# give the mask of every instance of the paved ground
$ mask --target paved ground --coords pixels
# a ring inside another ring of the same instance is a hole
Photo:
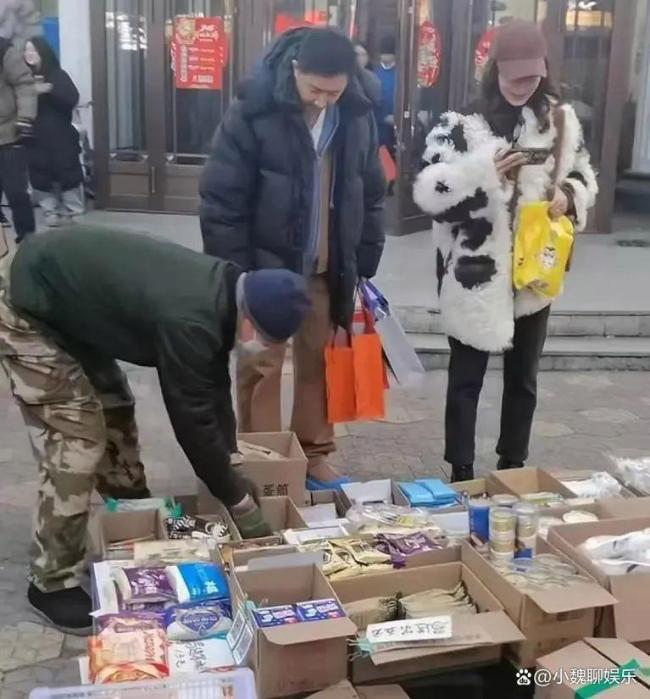
[[[0,699],[22,699],[33,686],[75,684],[78,679],[74,656],[83,652],[83,640],[47,633],[28,609],[24,595],[30,520],[35,495],[36,471],[19,413],[10,396],[4,378],[0,382],[0,566]],[[545,374],[541,378],[540,400],[530,464],[557,467],[607,467],[609,454],[640,455],[650,453],[650,375],[642,373]],[[375,477],[407,478],[442,474],[444,373],[431,373],[419,392],[406,394],[397,389],[390,391],[390,413],[385,423],[351,425],[341,429],[336,462],[345,466],[350,474],[363,480]],[[174,441],[166,419],[153,372],[135,368],[128,372],[137,400],[144,457],[154,493],[189,493],[193,485],[191,470]],[[500,381],[497,375],[488,375],[480,413],[478,449],[481,467],[492,467],[497,434]]]
[[[650,241],[650,221],[637,217],[617,218],[616,235],[585,235],[579,237],[572,267],[564,295],[553,305],[557,310],[618,312],[625,311],[650,311],[650,296],[647,285],[647,274],[650,267],[650,247],[621,247],[620,241]],[[382,289],[395,306],[436,307],[434,259],[430,232],[423,232],[403,237],[388,237],[385,251],[377,278]],[[90,221],[146,232],[198,249],[201,245],[198,218],[191,216],[183,216],[121,213],[98,211],[87,216]]]

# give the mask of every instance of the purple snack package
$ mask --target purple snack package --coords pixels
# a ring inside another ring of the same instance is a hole
[[[114,633],[124,633],[134,631],[141,631],[148,630],[163,629],[163,616],[159,614],[144,612],[131,612],[120,614],[110,614],[99,616],[96,620],[98,634],[105,632]]]
[[[300,621],[318,621],[346,617],[345,612],[340,605],[335,599],[323,599],[298,603],[295,605],[297,614]]]
[[[421,532],[417,532],[412,534],[400,536],[395,535],[379,534],[377,538],[377,548],[383,552],[391,555],[393,566],[400,567],[404,565],[409,556],[420,553],[437,550],[444,548],[444,545],[431,539]]]
[[[169,582],[165,568],[146,568],[128,568],[117,571],[115,579],[125,604],[129,605],[140,603],[164,602],[175,598],[174,592]]]
[[[291,624],[300,622],[293,605],[280,605],[278,606],[260,608],[253,610],[253,614],[257,623],[260,628],[267,627],[279,626],[287,624]]]

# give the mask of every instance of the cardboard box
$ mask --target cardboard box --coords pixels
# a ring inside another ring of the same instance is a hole
[[[274,532],[280,532],[286,529],[297,528],[306,528],[307,524],[298,509],[294,502],[291,498],[286,496],[282,497],[264,497],[260,498],[260,507],[266,521]]]
[[[619,639],[587,638],[538,659],[537,670],[545,670],[552,681],[546,686],[537,686],[535,699],[569,699],[597,696],[603,699],[650,699],[649,681],[647,676],[634,671],[634,667],[650,668],[650,657],[627,642]],[[582,677],[576,671],[581,671]]]
[[[628,575],[608,576],[599,569],[592,560],[578,549],[579,545],[595,535],[619,535],[650,527],[650,516],[636,518],[603,520],[598,522],[566,525],[550,528],[548,539],[549,544],[575,563],[581,570],[594,577],[619,602],[612,608],[606,609],[599,621],[597,635],[604,637],[615,637],[635,643],[650,641],[650,605],[647,601],[650,588],[650,573],[636,573]]]
[[[344,680],[347,674],[347,638],[356,634],[356,627],[348,617],[320,621],[314,621],[268,628],[257,628],[252,619],[248,619],[254,628],[252,645],[247,659],[255,673],[260,699],[269,699],[319,690]],[[315,565],[288,568],[275,568],[237,572],[231,579],[231,591],[234,608],[240,608],[248,600],[260,605],[294,604],[298,602],[337,597],[320,569]]]
[[[561,483],[557,478],[547,471],[532,467],[519,468],[489,472],[487,479],[493,489],[500,488],[500,492],[519,496],[531,493],[546,492],[556,493],[565,498],[576,498],[575,494]]]
[[[264,497],[279,496],[289,496],[299,507],[307,502],[305,486],[307,467],[307,460],[295,434],[291,432],[269,433],[239,434],[238,439],[256,445],[268,448],[282,454],[283,460],[273,460],[245,458],[242,464],[236,466],[240,473],[250,479],[259,489],[259,494]],[[198,490],[200,509],[205,510],[215,499],[203,482],[198,480]]]
[[[569,482],[573,480],[584,480],[594,475],[595,473],[602,472],[602,470],[584,469],[579,470],[552,470],[550,474],[562,482]],[[624,498],[634,498],[638,495],[626,487],[621,481],[612,474],[610,474],[613,478],[621,484],[621,489],[619,497]]]
[[[377,685],[370,687],[355,687],[347,680],[315,694],[310,695],[307,699],[408,699],[408,695],[397,685]]]
[[[351,677],[354,683],[398,680],[430,674],[433,670],[438,670],[495,663],[500,660],[504,644],[524,640],[524,636],[507,616],[499,602],[468,567],[461,562],[454,562],[398,571],[377,575],[366,575],[333,583],[333,587],[344,606],[349,602],[375,597],[390,596],[400,593],[406,595],[424,591],[434,588],[451,589],[463,580],[470,596],[479,608],[479,614],[454,617],[452,626],[454,634],[460,635],[458,645],[450,646],[448,642],[435,647],[427,647],[388,651],[352,660]]]
[[[525,642],[511,644],[506,650],[506,655],[516,665],[522,667],[532,667],[539,656],[557,649],[571,642],[593,634],[596,626],[597,610],[615,604],[617,600],[596,582],[580,584],[559,590],[547,590],[536,592],[525,592],[513,586],[490,561],[465,542],[462,551],[462,559],[503,606],[509,617],[514,621],[525,636]],[[572,525],[551,528],[550,532],[562,530]]]
[[[92,539],[92,546],[95,552],[105,557],[108,544],[138,538],[150,537],[150,540],[159,540],[168,538],[161,518],[157,510],[151,510],[124,512],[110,512],[105,509],[98,509],[96,513],[97,522],[91,533]],[[241,536],[228,510],[219,500],[213,499],[208,510],[201,511],[197,496],[191,495],[187,496],[177,495],[173,499],[182,506],[184,513],[200,516],[209,521],[219,518],[225,522],[229,529],[232,541],[236,542],[241,541]]]

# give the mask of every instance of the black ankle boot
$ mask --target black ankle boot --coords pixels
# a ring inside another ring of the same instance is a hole
[[[500,457],[497,464],[497,470],[508,470],[517,468],[521,468],[524,466],[524,462],[512,462],[504,457]]]
[[[92,632],[92,620],[90,616],[92,606],[90,597],[81,587],[77,587],[48,593],[43,592],[31,583],[28,589],[28,599],[31,605],[39,615],[55,627],[66,633],[83,636],[88,635]]]
[[[452,472],[450,481],[451,483],[474,479],[473,464],[460,466],[452,465]]]

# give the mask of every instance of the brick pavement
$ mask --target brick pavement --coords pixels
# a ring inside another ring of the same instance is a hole
[[[24,595],[31,512],[34,500],[36,471],[20,416],[3,378],[0,382],[0,627],[0,699],[23,699],[34,686],[75,684],[78,679],[74,657],[83,651],[84,640],[45,632],[28,608]],[[540,378],[540,400],[529,464],[552,467],[607,468],[609,453],[637,456],[650,454],[650,373],[544,373]],[[407,477],[444,474],[446,467],[442,466],[445,376],[434,371],[420,390],[407,394],[397,389],[391,390],[389,417],[382,423],[350,425],[340,429],[339,450],[334,459],[360,480],[375,477]],[[154,493],[187,493],[191,471],[170,432],[153,370],[129,369],[129,376],[136,396],[144,457]],[[478,437],[479,470],[493,466],[499,413],[500,380],[496,374],[488,376],[479,415]],[[18,636],[21,640],[14,653],[3,653],[3,647]]]

